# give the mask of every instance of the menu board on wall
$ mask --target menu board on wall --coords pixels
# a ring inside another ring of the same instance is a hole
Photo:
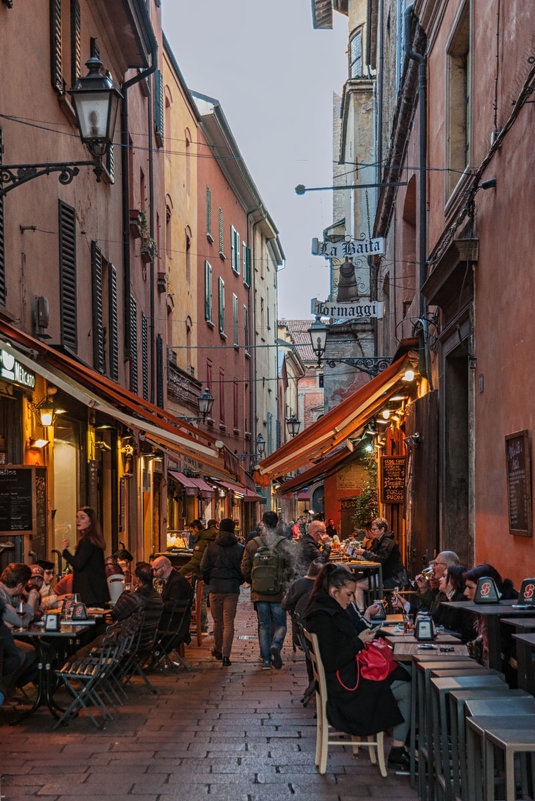
[[[28,466],[10,466],[0,467],[0,532],[25,533],[32,533],[34,529],[33,480],[33,468]]]
[[[505,436],[507,489],[509,522],[509,530],[511,534],[523,536],[533,536],[532,515],[531,469],[531,459],[529,431],[524,430]]]
[[[405,499],[405,457],[397,457],[385,456],[381,458],[381,499],[382,503],[395,504],[402,504]]]

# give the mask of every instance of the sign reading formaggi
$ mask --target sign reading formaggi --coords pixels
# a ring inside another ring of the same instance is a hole
[[[0,378],[31,389],[35,389],[35,374],[24,367],[16,358],[6,351],[2,349],[0,352]]]
[[[364,318],[382,318],[384,314],[384,304],[381,302],[364,300],[354,303],[347,303],[332,301],[321,302],[314,298],[311,301],[311,312],[315,315],[326,316],[337,319],[346,318],[351,318],[355,319]]]

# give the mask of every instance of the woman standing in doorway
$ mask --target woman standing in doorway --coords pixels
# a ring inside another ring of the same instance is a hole
[[[65,539],[62,543],[63,557],[73,568],[73,593],[78,594],[81,600],[88,605],[101,605],[109,601],[109,595],[104,562],[104,554],[105,542],[94,510],[90,507],[82,507],[76,514],[76,526],[79,537],[73,556],[68,549],[69,541]]]

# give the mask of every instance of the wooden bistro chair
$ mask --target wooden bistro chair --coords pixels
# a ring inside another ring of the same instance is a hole
[[[329,746],[337,746],[351,745],[354,754],[358,753],[359,747],[369,748],[370,761],[374,764],[378,763],[380,772],[383,777],[387,777],[384,752],[384,732],[362,738],[338,731],[329,725],[326,713],[327,691],[325,673],[320,654],[317,636],[305,630],[304,633],[309,646],[309,653],[316,682],[316,717],[317,721],[315,763],[320,774],[325,774],[327,765],[328,751]]]

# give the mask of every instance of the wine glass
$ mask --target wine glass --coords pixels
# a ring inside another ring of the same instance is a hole
[[[25,628],[23,622],[24,621],[25,607],[24,602],[20,599],[18,605],[17,612],[19,616],[20,620],[20,625],[18,631],[24,631]]]

